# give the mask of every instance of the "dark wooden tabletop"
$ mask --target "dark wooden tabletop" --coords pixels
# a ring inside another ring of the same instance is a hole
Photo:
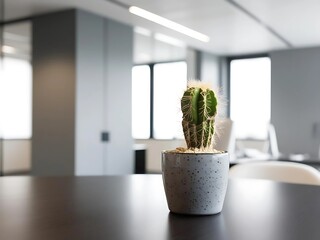
[[[170,213],[167,207],[164,192],[160,175],[132,175],[134,176],[78,177],[4,177],[0,179],[0,240],[80,240],[84,239],[97,240],[168,240],[172,239],[197,240],[215,239],[225,240],[320,240],[320,187],[280,183],[264,180],[231,180],[229,184],[223,210],[219,215],[197,217],[178,215]]]

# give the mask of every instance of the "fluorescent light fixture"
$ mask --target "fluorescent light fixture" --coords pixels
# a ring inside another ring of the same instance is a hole
[[[136,15],[166,27],[168,28],[176,31],[203,42],[208,42],[211,40],[208,36],[193,30],[189,28],[177,23],[150,12],[135,6],[131,6],[129,9],[129,12]]]
[[[186,44],[183,42],[175,38],[159,33],[155,33],[154,38],[159,41],[172,45],[179,47],[186,47]]]
[[[13,47],[5,45],[2,46],[2,51],[3,53],[12,54],[16,52],[16,49]]]

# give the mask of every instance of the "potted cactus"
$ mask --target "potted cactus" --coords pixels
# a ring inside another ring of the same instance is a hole
[[[215,92],[206,84],[199,82],[190,82],[181,99],[181,108],[183,115],[182,125],[187,148],[179,148],[172,150],[162,152],[162,174],[165,191],[169,209],[171,212],[185,214],[204,215],[215,214],[221,212],[227,187],[228,180],[229,160],[228,153],[215,150],[213,146],[213,139],[215,132],[215,118],[217,114],[217,109],[218,101]]]

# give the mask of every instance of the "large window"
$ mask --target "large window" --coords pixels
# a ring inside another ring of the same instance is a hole
[[[181,123],[182,115],[180,109],[180,99],[187,84],[187,68],[185,62],[178,62],[174,63],[155,64],[154,68],[154,102],[153,113],[154,119],[153,132],[154,138],[159,139],[165,139],[182,138],[182,130]]]
[[[236,130],[236,137],[242,139],[264,139],[267,135],[267,126],[270,121],[271,107],[271,63],[269,57],[260,57],[258,58],[237,59],[230,61],[230,117],[235,122]]]
[[[141,139],[146,139],[150,137],[150,67],[147,65],[137,66],[133,67],[132,72],[132,113],[132,134],[134,138]]]
[[[187,67],[185,62],[171,62],[169,63],[163,63],[146,65],[134,66],[132,73],[132,121],[133,137],[137,139],[145,139],[149,138],[162,139],[167,139],[182,138],[183,135],[181,126],[180,99],[187,84]]]

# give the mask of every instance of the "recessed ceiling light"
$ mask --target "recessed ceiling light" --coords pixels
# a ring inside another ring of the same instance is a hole
[[[166,27],[186,35],[195,39],[199,40],[203,42],[208,42],[211,40],[208,36],[191,29],[182,25],[165,18],[135,6],[131,6],[129,9],[129,12],[136,15]]]

